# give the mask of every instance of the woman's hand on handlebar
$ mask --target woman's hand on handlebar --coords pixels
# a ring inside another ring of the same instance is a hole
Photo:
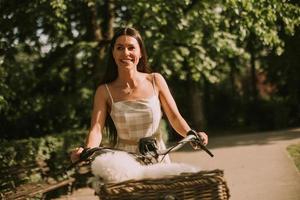
[[[74,163],[80,159],[80,155],[84,149],[85,148],[79,147],[71,151],[70,158],[71,158],[71,162]]]
[[[191,141],[190,143],[195,150],[197,149],[201,149],[205,151],[207,153],[212,157],[214,157],[214,156],[205,146],[207,145],[208,141],[208,137],[206,133],[202,132],[197,132],[193,130],[190,130],[189,132],[188,130],[187,137],[189,136],[194,137],[194,141]]]
[[[206,133],[204,132],[197,132],[197,134],[200,138],[201,139],[204,146],[206,146],[208,143],[208,137]]]
[[[194,141],[193,141],[190,143],[195,150],[197,149],[201,149],[201,148],[203,149],[208,143],[208,137],[206,133],[204,132],[196,132],[195,130],[191,130],[186,134],[188,135],[192,135],[196,136],[197,139]]]

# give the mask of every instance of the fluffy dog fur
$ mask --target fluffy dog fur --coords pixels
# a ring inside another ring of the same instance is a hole
[[[115,183],[133,179],[138,180],[148,178],[159,178],[164,177],[170,175],[178,175],[184,172],[196,172],[200,170],[192,166],[186,164],[174,163],[159,163],[145,166],[136,161],[133,157],[128,154],[124,152],[115,152],[113,153],[107,153],[96,157],[91,166],[92,172],[96,177],[100,177],[106,183]]]

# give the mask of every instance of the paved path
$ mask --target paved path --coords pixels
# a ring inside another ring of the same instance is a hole
[[[286,147],[291,144],[300,142],[300,130],[285,131],[262,133],[249,134],[245,135],[210,138],[209,146],[216,157],[210,158],[207,154],[190,152],[177,152],[172,155],[173,160],[180,161],[196,165],[200,165],[203,169],[216,169],[214,168],[224,169],[226,179],[231,191],[231,200],[300,200],[300,175],[288,154]]]
[[[246,135],[236,135],[210,138],[209,147],[215,156],[213,159],[203,152],[194,152],[187,148],[178,152],[172,153],[171,157],[174,162],[183,162],[198,166],[205,170],[209,170],[218,168],[224,170],[226,179],[230,189],[231,196],[231,200],[300,200],[300,175],[288,154],[286,147],[290,144],[300,143],[300,128],[291,130],[248,134]],[[88,188],[84,188],[77,191],[67,199],[74,200],[88,199],[93,200],[98,198],[93,195],[93,190]]]

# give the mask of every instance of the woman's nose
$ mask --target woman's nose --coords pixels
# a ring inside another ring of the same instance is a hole
[[[125,55],[129,55],[129,50],[126,48],[125,47],[123,52]]]

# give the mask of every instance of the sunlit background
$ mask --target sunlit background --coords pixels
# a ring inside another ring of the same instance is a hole
[[[0,129],[2,166],[10,166],[24,160],[51,159],[58,163],[52,167],[61,168],[63,162],[59,159],[66,160],[66,152],[72,148],[82,144],[89,128],[94,92],[105,72],[107,47],[116,28],[128,26],[138,28],[145,42],[152,71],[161,73],[166,79],[180,111],[191,126],[198,130],[204,130],[212,136],[220,136],[253,132],[279,130],[300,126],[300,14],[299,1],[265,0],[250,1],[232,0],[215,1],[211,0],[157,0],[153,1],[109,0],[78,0],[74,1],[58,0],[21,1],[13,0],[0,0]],[[179,139],[166,121],[164,128],[171,141]]]

